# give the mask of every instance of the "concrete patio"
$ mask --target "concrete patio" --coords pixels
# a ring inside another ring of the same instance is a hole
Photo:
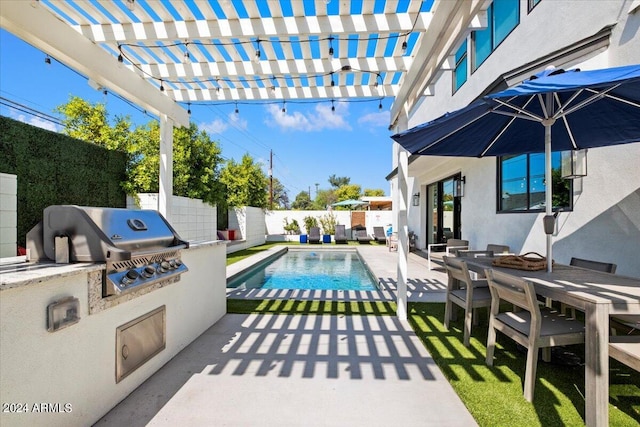
[[[389,316],[247,315],[227,314],[100,420],[97,425],[161,426],[186,425],[255,426],[326,426],[429,425],[465,426],[477,425],[406,321]],[[381,292],[368,294],[347,292],[340,294],[287,292],[260,296],[256,291],[243,296],[232,290],[233,298],[309,298],[394,300],[397,254],[377,245],[360,245],[358,250],[381,283]],[[443,301],[446,277],[442,271],[427,271],[424,258],[411,252],[409,256],[409,301]],[[256,258],[228,267],[227,277]]]

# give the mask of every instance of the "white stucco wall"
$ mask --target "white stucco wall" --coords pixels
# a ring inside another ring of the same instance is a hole
[[[261,208],[251,207],[243,207],[241,208],[233,208],[229,209],[229,216],[228,221],[229,229],[237,230],[235,240],[245,240],[245,247],[251,247],[263,244],[265,243],[265,213]]]
[[[468,75],[468,81],[452,96],[452,71],[444,71],[434,84],[435,96],[424,97],[409,119],[410,128],[468,104],[501,75],[545,56],[594,34],[605,27],[614,24],[608,48],[590,53],[583,57],[554,65],[567,68],[593,69],[640,63],[640,13],[628,14],[632,0],[615,0],[600,2],[542,0],[531,12],[527,13],[526,0],[521,0],[521,22],[478,69]],[[572,256],[617,263],[619,274],[640,276],[640,174],[637,167],[640,157],[640,143],[623,146],[591,149],[588,154],[588,177],[574,181],[574,210],[560,214],[557,234],[554,238],[554,260],[567,264]],[[409,194],[420,191],[422,200],[420,209],[409,209],[409,228],[417,229],[420,238],[426,231],[427,219],[425,189],[427,185],[459,172],[466,177],[465,195],[462,199],[462,238],[469,240],[473,248],[483,248],[488,242],[509,244],[514,252],[536,251],[545,254],[545,238],[541,219],[544,214],[534,213],[497,214],[496,193],[496,159],[420,157],[409,166],[409,175],[415,179],[410,183]],[[425,241],[420,239],[418,247],[424,247]]]
[[[182,259],[189,268],[180,281],[89,316],[87,273],[83,271],[71,276],[53,276],[41,281],[10,289],[0,287],[0,402],[33,403],[70,404],[72,411],[65,413],[0,413],[0,426],[88,426],[95,422],[192,341],[226,313],[225,247],[222,243],[183,251]],[[117,327],[153,310],[166,304],[166,348],[116,385],[115,379],[115,336]],[[80,300],[80,322],[53,333],[47,331],[46,313],[48,304],[66,296],[74,296]]]
[[[15,257],[17,254],[17,176],[0,172],[0,258],[5,257]]]
[[[167,219],[182,239],[190,241],[208,241],[217,239],[217,213],[216,206],[212,206],[198,199],[194,199],[173,195],[168,210]],[[157,193],[138,193],[139,205],[136,204],[133,198],[127,196],[127,208],[132,209],[149,209],[158,210],[158,203],[159,197]]]

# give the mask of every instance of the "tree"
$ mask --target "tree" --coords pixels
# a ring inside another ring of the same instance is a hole
[[[296,197],[293,203],[292,204],[292,209],[297,210],[307,210],[311,209],[312,205],[308,192],[305,191],[301,191]]]
[[[350,185],[344,185],[337,189],[335,192],[338,201],[342,201],[351,199],[358,200],[361,196],[361,186],[356,184],[352,184]]]
[[[220,175],[220,182],[226,186],[227,192],[227,202],[229,206],[251,206],[261,208],[267,208],[268,202],[268,178],[262,169],[259,164],[255,163],[252,157],[248,153],[242,156],[241,162],[239,163],[232,159],[228,160]]]
[[[121,184],[127,193],[133,195],[144,192],[157,192],[159,188],[159,146],[160,136],[159,123],[155,120],[133,128],[129,118],[117,116],[111,126],[105,105],[100,103],[92,104],[78,97],[71,96],[67,103],[56,108],[63,116],[64,134],[114,150],[120,150],[128,153],[127,180]],[[205,132],[200,132],[193,122],[188,128],[175,128],[173,134],[173,194],[181,196],[201,199],[210,204],[219,203],[225,195],[218,180],[221,157],[221,151],[217,143],[211,140]]]
[[[284,186],[278,179],[274,177],[273,180],[273,209],[290,209],[290,203],[288,195]]]
[[[313,207],[318,210],[322,210],[327,209],[327,207],[334,203],[338,200],[336,193],[334,189],[327,190],[319,190],[316,195],[316,198],[313,204]]]
[[[349,185],[350,181],[350,178],[346,177],[338,177],[334,174],[330,176],[328,180],[331,186],[336,189],[346,185]]]
[[[365,189],[364,192],[364,196],[373,197],[385,196],[385,194],[384,190],[380,189]]]

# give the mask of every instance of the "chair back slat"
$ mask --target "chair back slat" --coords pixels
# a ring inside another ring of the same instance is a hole
[[[446,243],[447,247],[469,246],[469,241],[465,240],[457,239],[448,239]]]
[[[574,266],[592,270],[597,271],[605,272],[614,274],[616,270],[617,265],[613,263],[608,263],[597,261],[583,259],[572,257],[570,263],[571,266]]]
[[[488,280],[489,286],[492,296],[510,303],[530,312],[533,317],[538,317],[540,313],[535,294],[535,290],[532,283],[491,269],[485,269],[485,273]]]
[[[452,257],[447,256],[443,256],[443,260],[445,264],[445,267],[450,278],[464,282],[466,284],[471,283],[468,267],[465,261]]]
[[[510,252],[510,248],[508,245],[488,244],[487,247],[487,251],[489,251],[495,254],[507,253]]]

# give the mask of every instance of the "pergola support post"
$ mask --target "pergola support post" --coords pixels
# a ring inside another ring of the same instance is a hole
[[[159,186],[158,211],[171,223],[170,212],[171,199],[173,191],[173,120],[165,114],[160,114],[160,141],[159,145],[160,149]]]

